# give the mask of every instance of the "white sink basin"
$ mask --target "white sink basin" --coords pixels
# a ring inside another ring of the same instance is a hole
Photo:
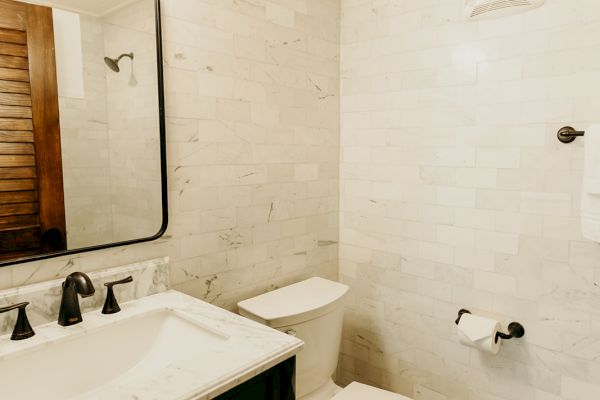
[[[0,399],[44,400],[206,399],[215,397],[257,373],[271,367],[293,355],[302,345],[301,341],[180,293],[171,291],[123,304],[121,313],[108,316],[95,312],[84,314],[84,323],[65,328],[50,324],[36,328],[37,336],[20,342],[11,342],[6,336],[0,339]]]
[[[128,380],[140,378],[151,379],[173,363],[188,359],[202,359],[214,348],[221,345],[228,337],[207,329],[169,310],[158,310],[121,321],[96,329],[67,341],[59,341],[29,352],[18,357],[10,358],[0,364],[0,376],[2,380],[0,387],[0,399],[16,398],[29,399],[63,400],[73,398],[111,383],[116,380]]]

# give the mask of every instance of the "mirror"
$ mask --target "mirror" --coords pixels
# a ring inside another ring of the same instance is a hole
[[[161,58],[160,7],[158,0],[69,0],[27,1],[0,0],[0,264],[20,262],[156,239],[162,235],[167,225],[165,158],[164,102]]]

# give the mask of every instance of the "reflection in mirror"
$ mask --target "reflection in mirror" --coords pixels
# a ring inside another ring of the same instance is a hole
[[[159,100],[159,78],[156,42],[155,0],[67,0],[18,2],[10,0],[0,0],[0,262],[48,253],[60,252],[152,237],[160,230],[163,223],[161,147]]]

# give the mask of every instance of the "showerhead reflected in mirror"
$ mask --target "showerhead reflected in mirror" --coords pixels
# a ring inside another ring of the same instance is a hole
[[[134,57],[134,53],[125,53],[114,59],[108,57],[104,57],[104,61],[107,66],[113,71],[117,73],[121,72],[120,71],[119,63],[121,59],[125,57],[129,58],[133,61]]]

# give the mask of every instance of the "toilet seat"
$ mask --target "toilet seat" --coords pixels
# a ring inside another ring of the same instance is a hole
[[[355,382],[354,381],[330,400],[412,400],[401,395],[366,385]]]

